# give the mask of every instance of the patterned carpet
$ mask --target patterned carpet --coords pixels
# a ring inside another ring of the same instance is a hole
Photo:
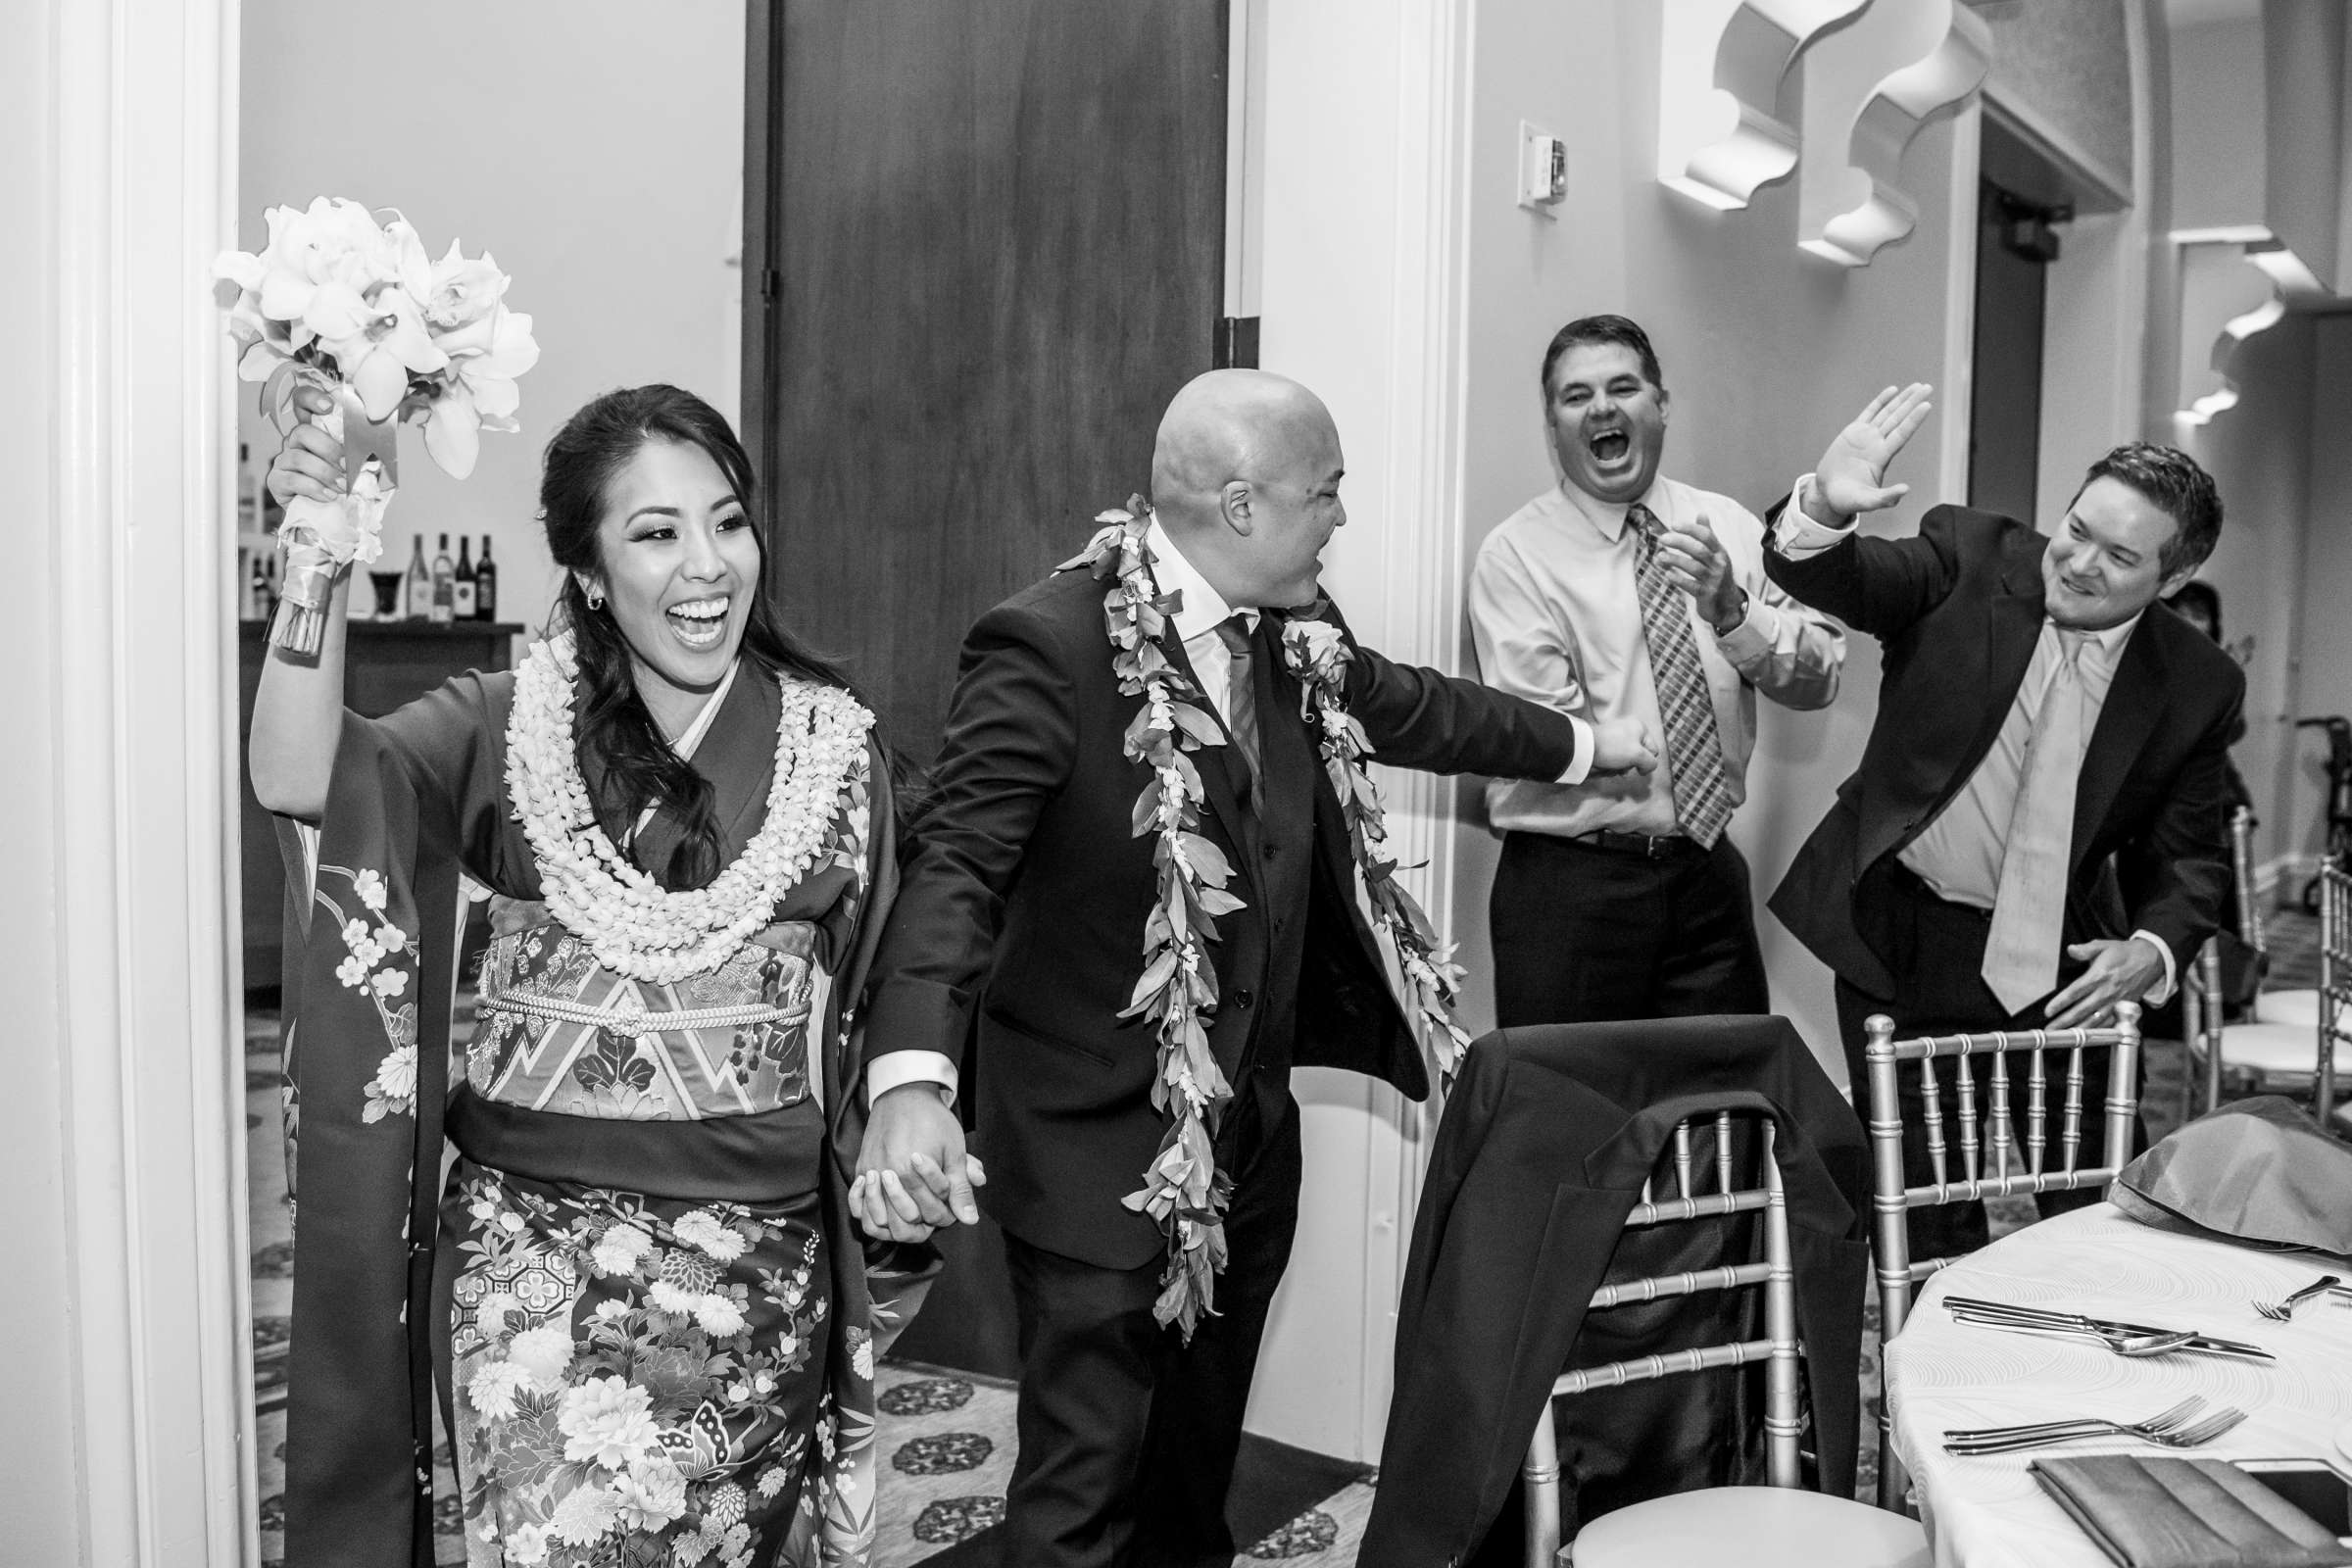
[[[899,1568],[936,1558],[935,1568],[974,1568],[995,1562],[991,1528],[1000,1521],[1014,1449],[1013,1394],[1010,1385],[929,1366],[885,1363],[880,1380],[881,1447],[889,1466],[881,1490],[880,1539],[874,1568]],[[247,1017],[247,1073],[255,1351],[264,1568],[282,1568],[283,1399],[293,1250],[282,1200],[284,1175],[276,1060],[277,1013],[257,1006]],[[1280,1562],[1302,1568],[1342,1568],[1354,1562],[1377,1478],[1355,1466],[1251,1440],[1236,1487],[1235,1523],[1250,1526],[1243,1562]],[[2272,987],[2281,989],[2316,984],[2316,921],[2296,911],[2271,916]],[[2148,1041],[2145,1112],[2152,1140],[2168,1134],[2179,1121],[2184,1053],[2178,1041]],[[1857,1496],[1875,1497],[1879,1410],[1879,1322],[1875,1300],[1867,1304],[1860,1383],[1865,1409]],[[456,1489],[444,1441],[436,1446],[436,1494],[442,1499],[437,1560],[446,1565],[465,1561]],[[2017,1200],[1990,1205],[1995,1236],[2033,1220],[2031,1200]]]

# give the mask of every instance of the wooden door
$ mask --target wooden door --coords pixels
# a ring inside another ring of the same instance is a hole
[[[754,3],[753,130],[747,257],[766,256],[766,275],[747,279],[746,422],[777,524],[768,580],[792,625],[847,661],[877,704],[895,744],[920,761],[935,755],[960,639],[976,615],[1077,552],[1100,511],[1146,487],[1155,420],[1175,388],[1212,364],[1222,278],[1227,95],[1225,0],[789,0]]]
[[[1212,365],[1220,304],[1225,208],[1226,0],[752,0],[747,118],[745,427],[775,520],[767,582],[793,628],[846,662],[881,713],[889,740],[918,763],[935,758],[961,637],[978,614],[1077,553],[1101,511],[1147,487],[1155,422],[1176,388]],[[942,1233],[949,1265],[898,1353],[1004,1377],[1018,1369],[999,1235],[987,1223]]]

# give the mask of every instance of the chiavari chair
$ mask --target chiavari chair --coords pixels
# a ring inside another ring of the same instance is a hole
[[[1907,1217],[1913,1209],[1956,1202],[2104,1187],[2130,1155],[2137,1111],[2138,1004],[2120,1003],[2113,1026],[2100,1029],[1977,1033],[1896,1040],[1896,1023],[1883,1014],[1867,1019],[1868,1127],[1873,1152],[1874,1246],[1883,1344],[1898,1335],[1910,1310],[1913,1287],[1953,1259],[1912,1259]],[[1930,1180],[1913,1186],[1906,1177],[1900,1073],[1914,1063],[1921,1076],[1920,1105]],[[2102,1162],[2082,1164],[2089,1107],[2084,1053],[2112,1047],[2103,1102]],[[1892,1450],[1890,1409],[1882,1384],[1879,1490],[1882,1507],[1900,1507],[1908,1480]],[[2011,1061],[2022,1054],[2027,1077],[2025,1126],[2021,1133],[2012,1109]],[[1945,1093],[1936,1062],[1953,1063],[1948,1129]],[[2052,1106],[2049,1069],[2056,1057],[2063,1065],[2057,1105]]]

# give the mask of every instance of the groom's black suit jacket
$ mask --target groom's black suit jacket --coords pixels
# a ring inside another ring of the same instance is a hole
[[[1942,505],[1930,511],[1913,539],[1851,538],[1802,561],[1767,549],[1766,574],[1793,596],[1881,640],[1884,662],[1879,710],[1860,762],[1769,903],[1787,928],[1841,977],[1872,997],[1892,998],[1897,988],[1886,955],[1889,874],[1900,853],[1959,791],[1992,745],[2022,684],[2044,617],[2043,535],[2013,518]],[[2085,752],[2078,786],[2062,940],[2069,944],[2146,930],[2171,948],[2180,975],[2216,926],[2230,878],[2224,823],[2228,743],[2241,724],[2244,675],[2216,644],[2168,610],[2151,606],[2127,640]]]
[[[1135,836],[1134,809],[1151,772],[1125,755],[1122,738],[1145,699],[1118,692],[1103,609],[1108,582],[1074,569],[1050,577],[987,612],[967,634],[931,798],[914,822],[900,894],[883,939],[865,1015],[867,1062],[904,1049],[940,1052],[960,1065],[964,1110],[989,1172],[982,1203],[1007,1232],[1037,1247],[1105,1268],[1139,1268],[1165,1247],[1155,1223],[1121,1205],[1158,1148],[1167,1120],[1149,1099],[1158,1056],[1153,1025],[1122,1017],[1142,973],[1145,919],[1155,898],[1154,835]],[[1263,775],[1244,808],[1245,765],[1232,745],[1191,752],[1205,787],[1200,832],[1227,856],[1244,908],[1219,918],[1213,956],[1220,1001],[1208,1032],[1212,1050],[1236,1090],[1235,1112],[1285,1102],[1291,1064],[1346,1067],[1385,1079],[1415,1100],[1428,1092],[1423,1063],[1354,897],[1348,827],[1301,712],[1301,688],[1280,664],[1277,615],[1259,620],[1252,662]],[[1355,647],[1346,702],[1382,762],[1438,771],[1555,778],[1573,762],[1578,727],[1562,714]],[[1161,642],[1172,662],[1190,671],[1172,629]]]

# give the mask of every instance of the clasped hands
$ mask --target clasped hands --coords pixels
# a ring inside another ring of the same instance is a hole
[[[923,1242],[937,1229],[954,1223],[976,1224],[980,1216],[973,1190],[987,1183],[983,1162],[965,1152],[962,1126],[933,1082],[914,1082],[889,1090],[874,1100],[850,1194],[851,1211],[870,1236],[897,1242]]]

